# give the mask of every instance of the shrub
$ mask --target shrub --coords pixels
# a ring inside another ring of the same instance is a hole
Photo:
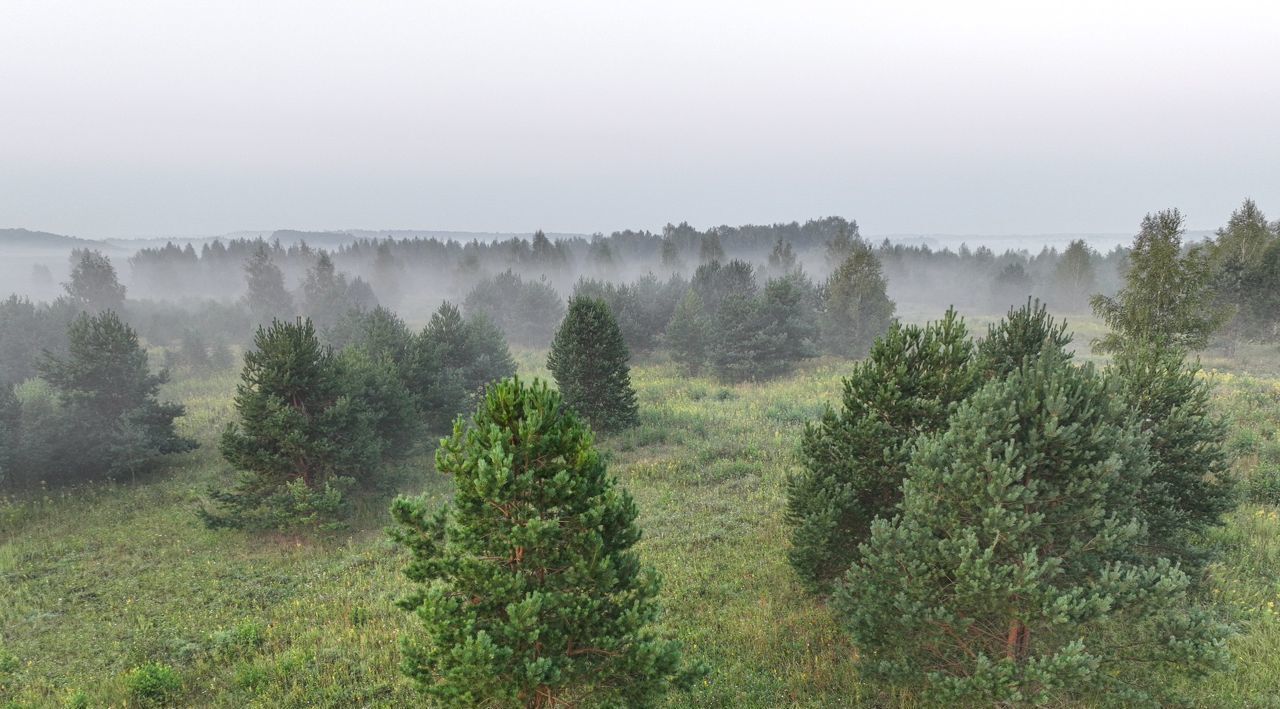
[[[161,663],[152,662],[131,669],[125,676],[125,686],[131,697],[142,702],[160,704],[170,702],[181,692],[182,686],[181,678],[175,670],[169,666]]]

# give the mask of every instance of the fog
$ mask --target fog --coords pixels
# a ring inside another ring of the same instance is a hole
[[[244,230],[440,229],[527,233],[534,228],[582,235],[628,227],[657,231],[669,221],[707,225],[785,222],[823,214],[857,215],[865,234],[955,234],[1130,233],[1143,213],[1177,204],[1188,214],[1190,229],[1213,229],[1246,194],[1267,205],[1280,199],[1280,144],[1272,136],[1279,111],[1280,6],[1266,2],[1012,3],[551,3],[73,2],[16,0],[5,4],[0,32],[0,224],[91,238],[209,236]]]

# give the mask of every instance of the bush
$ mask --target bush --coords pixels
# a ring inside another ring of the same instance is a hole
[[[126,689],[131,697],[142,702],[160,704],[174,700],[182,689],[181,679],[177,672],[168,665],[152,662],[131,669],[125,676]]]

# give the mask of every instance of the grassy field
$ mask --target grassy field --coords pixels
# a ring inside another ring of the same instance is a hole
[[[129,671],[152,661],[170,665],[182,684],[171,704],[185,706],[404,706],[419,699],[398,671],[397,635],[414,632],[413,620],[392,604],[407,587],[399,572],[405,558],[384,537],[387,505],[396,491],[421,492],[443,501],[450,488],[425,457],[394,472],[383,491],[360,499],[350,531],[327,539],[205,530],[192,513],[202,490],[231,476],[216,452],[216,437],[230,416],[234,374],[171,383],[166,394],[188,405],[181,429],[204,444],[159,477],[0,501],[0,701],[15,706],[137,706],[128,690]],[[641,427],[601,440],[614,472],[634,495],[641,510],[642,555],[664,575],[665,625],[713,672],[692,694],[672,696],[671,707],[827,707],[906,704],[906,698],[876,695],[858,683],[854,652],[828,611],[802,594],[785,561],[784,488],[802,426],[837,396],[848,362],[817,359],[789,377],[764,384],[724,386],[705,378],[686,379],[664,362],[639,365],[632,372],[641,403]],[[1233,357],[1206,358],[1220,410],[1232,421],[1231,446],[1251,497],[1214,536],[1224,560],[1210,571],[1209,593],[1218,611],[1239,630],[1232,643],[1237,669],[1185,689],[1197,706],[1280,706],[1280,517],[1275,506],[1252,500],[1280,502],[1280,381],[1272,372],[1246,374]],[[525,375],[543,374],[536,353],[520,357]]]

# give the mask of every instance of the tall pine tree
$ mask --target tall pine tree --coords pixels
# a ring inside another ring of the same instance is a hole
[[[532,386],[511,378],[491,388],[470,425],[457,422],[452,436],[436,451],[437,470],[455,477],[455,498],[441,510],[425,499],[398,499],[391,510],[398,525],[392,536],[413,555],[405,574],[420,587],[401,604],[421,621],[426,636],[405,638],[403,669],[434,702],[450,706],[650,706],[673,687],[687,685],[697,674],[683,662],[679,646],[656,633],[658,579],[631,548],[639,538],[636,507],[628,494],[609,477],[588,430],[558,394],[536,380]]]
[[[547,367],[554,377],[566,404],[572,407],[597,429],[609,431],[630,427],[638,423],[638,409],[635,392],[630,383],[629,353],[619,328],[607,304],[602,300],[575,296],[570,300],[567,314],[555,336],[548,356]]]

